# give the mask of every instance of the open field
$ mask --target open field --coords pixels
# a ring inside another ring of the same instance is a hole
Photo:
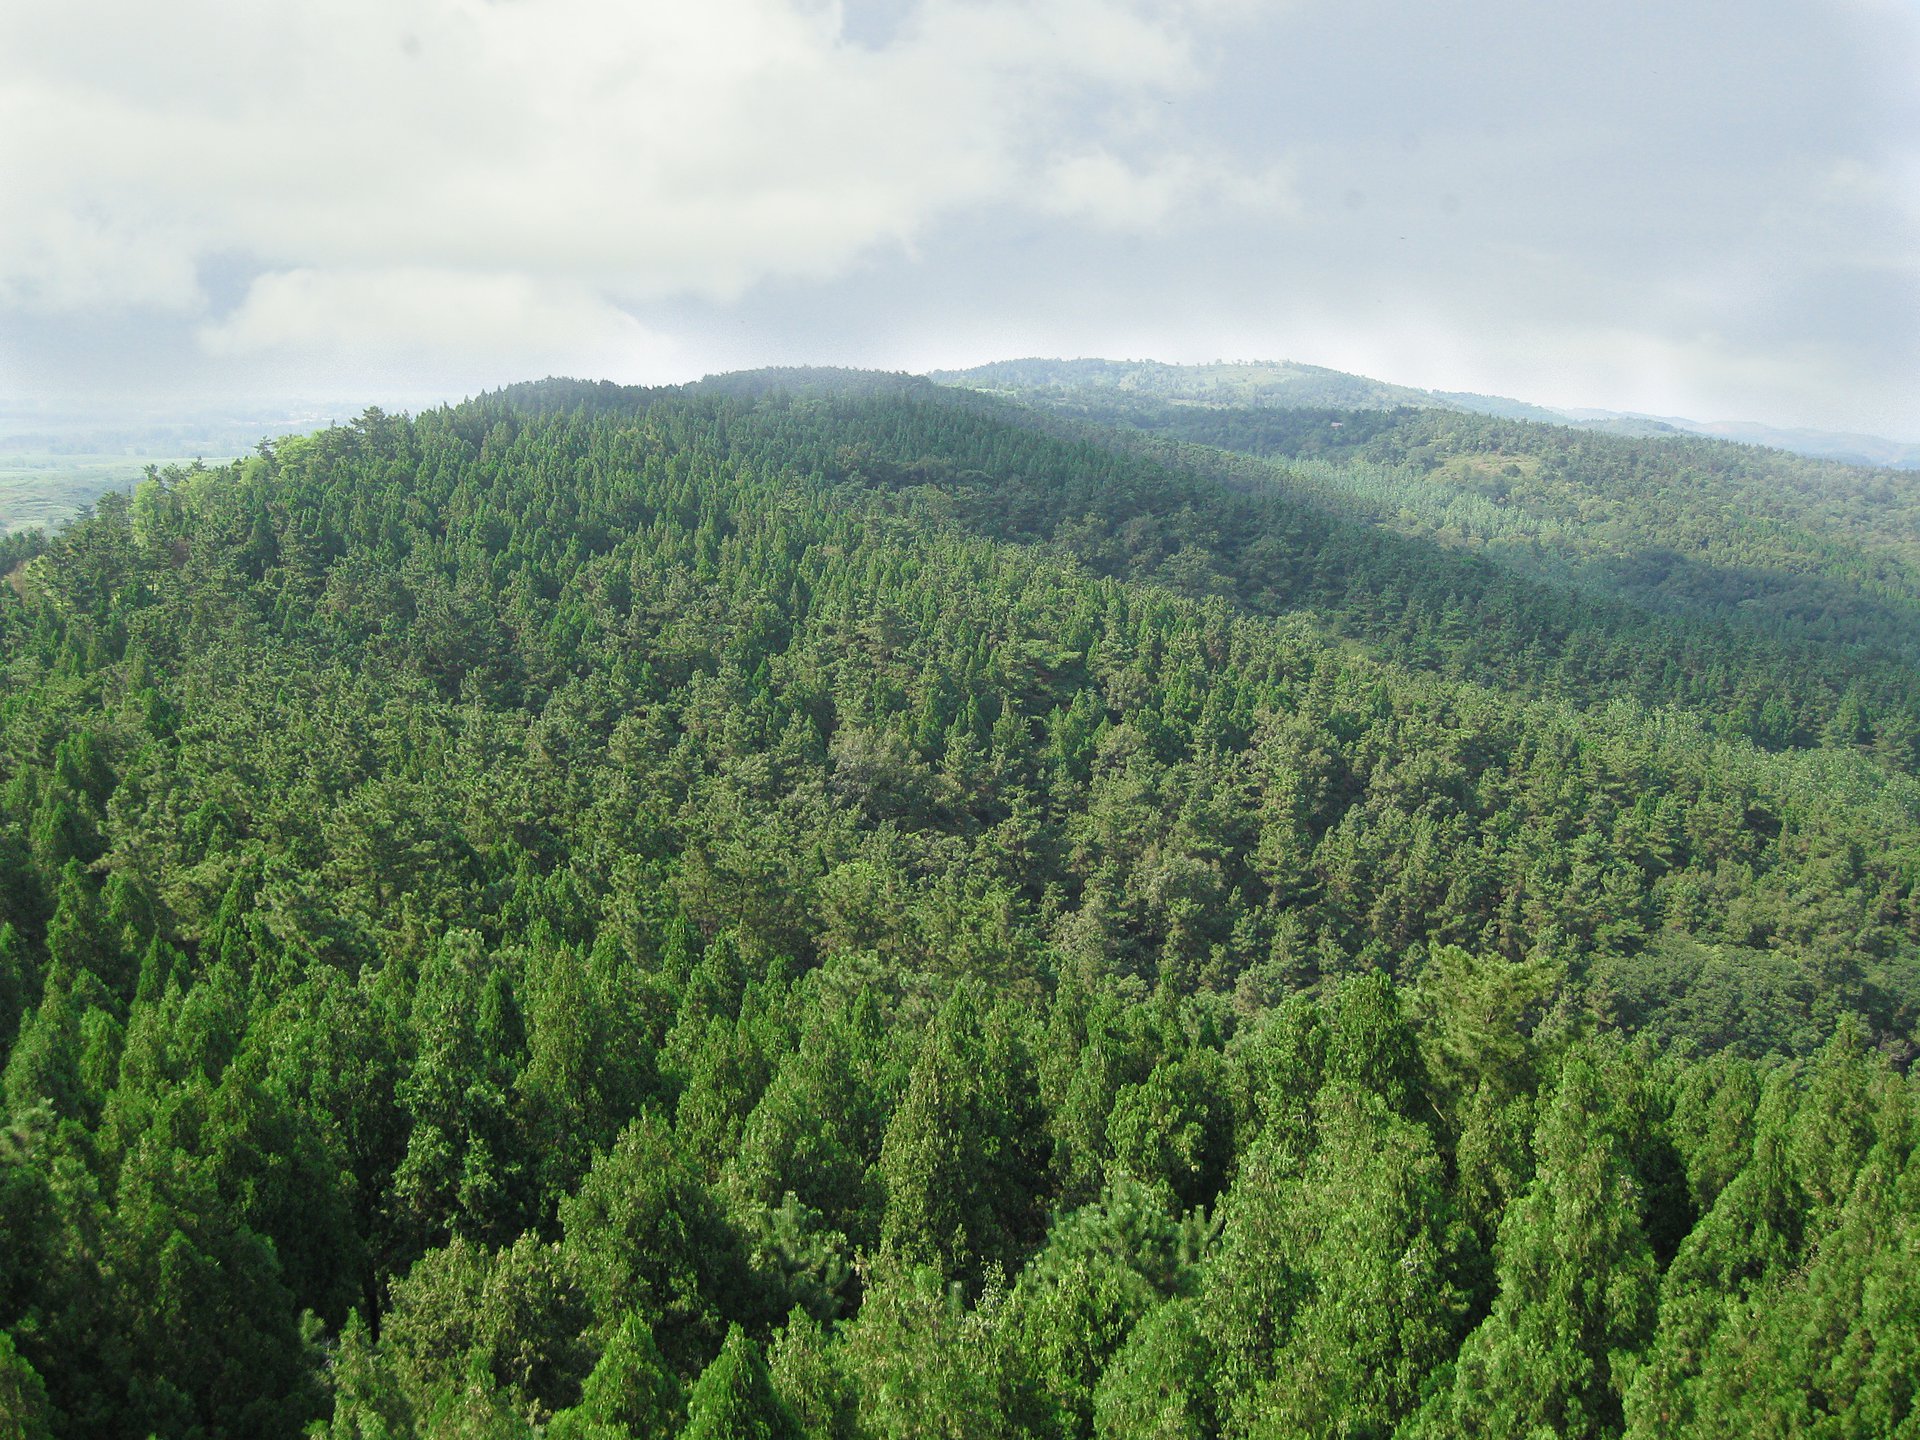
[[[64,454],[42,453],[0,454],[0,534],[37,527],[52,530],[111,490],[130,490],[143,477],[148,466],[183,463],[178,455]]]

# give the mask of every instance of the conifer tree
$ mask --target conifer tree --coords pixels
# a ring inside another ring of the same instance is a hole
[[[1443,1372],[1461,1337],[1466,1305],[1458,1283],[1472,1242],[1446,1198],[1441,1158],[1426,1130],[1390,1112],[1382,1098],[1358,1087],[1332,1085],[1320,1101],[1322,1143],[1306,1168],[1298,1201],[1296,1255],[1308,1289],[1271,1367],[1272,1380],[1253,1396],[1237,1396],[1252,1436],[1269,1437],[1330,1433],[1386,1440]]]
[[[548,1440],[633,1440],[637,1437],[672,1435],[679,1424],[683,1404],[680,1387],[654,1343],[648,1326],[637,1313],[629,1313],[615,1330],[584,1383],[579,1404],[556,1415],[546,1431]]]
[[[560,1211],[566,1258],[603,1324],[615,1324],[637,1311],[673,1367],[685,1374],[715,1350],[724,1335],[722,1315],[743,1307],[744,1259],[738,1239],[711,1193],[678,1155],[667,1127],[648,1111],[627,1127],[612,1150],[601,1157]]]
[[[0,1053],[4,1053],[12,1046],[18,1034],[23,1016],[29,1012],[37,992],[25,945],[12,923],[0,921]]]
[[[332,1412],[324,1427],[316,1421],[307,1432],[315,1440],[409,1440],[414,1434],[414,1413],[405,1391],[384,1354],[374,1344],[364,1321],[356,1310],[350,1313],[339,1335],[325,1376],[332,1401]]]
[[[44,1384],[36,1371],[16,1350],[12,1338],[4,1329],[0,1329],[0,1440],[51,1440],[51,1417]]]
[[[681,1440],[803,1440],[796,1419],[783,1400],[774,1392],[761,1348],[737,1325],[731,1327],[718,1355],[703,1371],[688,1395],[688,1420]]]
[[[881,1255],[905,1267],[929,1265],[977,1287],[990,1264],[1007,1265],[1035,1227],[1033,1185],[1039,1174],[1042,1138],[1035,1115],[1035,1082],[1018,1042],[996,1044],[996,1030],[981,1023],[975,986],[962,984],[947,1003],[925,1037],[906,1092],[888,1129],[880,1161],[888,1195],[881,1236]]]
[[[1440,1410],[1440,1429],[1467,1436],[1504,1437],[1542,1432],[1589,1440],[1618,1433],[1622,1422],[1621,1395],[1633,1357],[1648,1338],[1654,1311],[1656,1277],[1653,1257],[1641,1227],[1637,1189],[1611,1122],[1595,1064],[1577,1051],[1565,1060],[1535,1137],[1536,1177],[1501,1225],[1497,1271],[1498,1291],[1491,1314],[1461,1348],[1451,1402]]]
[[[1050,1432],[1067,1440],[1085,1440],[1092,1435],[1094,1390],[1100,1376],[1140,1319],[1190,1276],[1182,1263],[1180,1227],[1165,1209],[1165,1192],[1123,1179],[1111,1186],[1099,1202],[1058,1217],[1042,1250],[1026,1265],[1011,1299],[1009,1316],[1019,1353],[1049,1410]]]
[[[776,1391],[793,1412],[804,1440],[851,1440],[855,1426],[855,1398],[843,1370],[841,1347],[814,1317],[796,1306],[775,1338],[769,1356],[769,1372]]]
[[[4,1075],[5,1096],[10,1110],[17,1115],[42,1103],[49,1103],[61,1118],[79,1118],[86,1109],[87,1095],[82,1076],[81,1016],[73,992],[75,977],[65,966],[48,973],[38,1008],[26,1017],[7,1059]]]
[[[1209,1380],[1211,1346],[1198,1321],[1199,1306],[1192,1299],[1170,1300],[1147,1313],[1132,1330],[1127,1342],[1102,1373],[1093,1396],[1093,1433],[1101,1440],[1208,1440],[1217,1433],[1214,1398]]]

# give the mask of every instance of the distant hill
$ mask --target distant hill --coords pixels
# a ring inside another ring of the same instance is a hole
[[[1439,403],[1430,392],[1295,362],[1237,362],[1184,366],[1145,361],[1021,359],[990,364],[963,371],[935,371],[929,379],[997,393],[1103,391],[1175,403],[1292,408],[1366,408],[1431,407]]]
[[[1728,624],[1745,633],[1900,656],[1902,667],[1920,663],[1920,478],[1909,472],[1849,465],[1701,436],[1661,422],[1654,433],[1637,433],[1632,418],[1572,422],[1519,402],[1500,402],[1511,415],[1475,414],[1453,395],[1448,405],[1327,408],[1259,401],[1235,405],[1184,398],[1216,391],[1212,367],[1141,367],[1133,375],[1080,363],[1050,372],[1052,377],[1094,376],[1084,388],[1058,382],[1019,391],[1007,382],[1019,373],[1048,377],[1039,367],[1005,367],[998,376],[1005,394],[1075,424],[1133,431],[1165,459],[1196,446],[1245,458],[1217,462],[1242,486],[1276,489],[1317,510],[1481,556],[1523,576],[1654,611]],[[1232,380],[1250,385],[1252,367],[1233,367]]]
[[[1648,417],[1635,417],[1708,436],[1785,450],[1815,458],[1832,459],[1852,464],[1920,470],[1920,444],[1896,441],[1877,436],[1806,429],[1785,429],[1752,422],[1700,422],[1677,418],[1661,422]]]
[[[1469,392],[1431,391],[1290,361],[1174,365],[1151,361],[1022,359],[929,374],[932,380],[997,393],[1026,393],[1057,399],[1069,392],[1103,392],[1176,404],[1245,407],[1355,409],[1425,408],[1565,425],[1619,435],[1651,437],[1693,434],[1779,449],[1814,458],[1839,460],[1850,464],[1920,469],[1920,444],[1869,435],[1780,427],[1744,421],[1712,422],[1590,408],[1555,408],[1515,399]]]

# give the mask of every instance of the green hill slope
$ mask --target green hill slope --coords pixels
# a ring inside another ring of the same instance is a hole
[[[1517,572],[1651,609],[1749,626],[1758,632],[1889,653],[1911,663],[1920,659],[1920,482],[1909,472],[1849,466],[1695,437],[1639,439],[1545,424],[1420,409],[1199,406],[1115,395],[1102,388],[1053,386],[1016,392],[1048,410],[1184,443],[1223,449],[1270,462],[1265,481],[1318,508],[1484,555]]]
[[[1065,1437],[1349,1427],[1405,1436],[1583,1425],[1593,1434],[1729,1433],[1812,1391],[1857,1434],[1904,1424],[1912,1348],[1882,1316],[1911,1300],[1912,1037],[1920,992],[1920,786],[1853,743],[1760,749],[1740,729],[1749,697],[1786,692],[1820,716],[1840,662],[1557,592],[1501,569],[1002,404],[905,378],[786,372],[659,392],[548,381],[407,420],[375,413],[216,471],[171,473],[61,533],[0,589],[0,1015],[8,1128],[0,1134],[0,1393],[51,1434],[501,1434],[914,1434],[930,1414],[959,1432]],[[1607,694],[1656,655],[1653,704]],[[1508,657],[1481,632],[1497,621],[1534,648]]]

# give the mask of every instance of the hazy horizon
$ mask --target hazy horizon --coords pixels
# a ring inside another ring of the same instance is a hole
[[[238,398],[227,404],[147,400],[142,403],[116,404],[110,397],[87,403],[0,396],[0,452],[13,436],[80,437],[114,431],[211,431],[215,427],[241,438],[233,449],[249,448],[254,441],[350,420],[371,406],[392,412],[413,414],[470,400],[487,391],[544,379],[613,380],[611,376],[583,375],[530,375],[495,385],[426,393],[380,393]],[[1553,419],[1574,423],[1610,418],[1654,421],[1693,428],[1693,433],[1729,432],[1720,436],[1737,442],[1779,445],[1779,440],[1733,432],[1776,431],[1782,436],[1882,442],[1891,446],[1920,447],[1916,436],[1779,424],[1751,416],[1676,415],[1576,405],[1552,406],[1525,395],[1503,395],[1410,385],[1384,374],[1353,377],[1445,397],[1463,397],[1512,402],[1558,413]],[[1001,361],[1062,362],[1100,361],[1188,367],[1294,365],[1331,369],[1293,358],[1170,362],[1150,356],[1003,356],[976,366],[934,366],[919,370],[872,366],[811,367],[805,360],[616,383],[661,387],[685,386],[744,370],[796,368],[846,368],[930,376],[962,373]],[[1898,468],[1917,468],[1910,460],[1901,460]],[[1802,449],[1805,454],[1832,454]]]

